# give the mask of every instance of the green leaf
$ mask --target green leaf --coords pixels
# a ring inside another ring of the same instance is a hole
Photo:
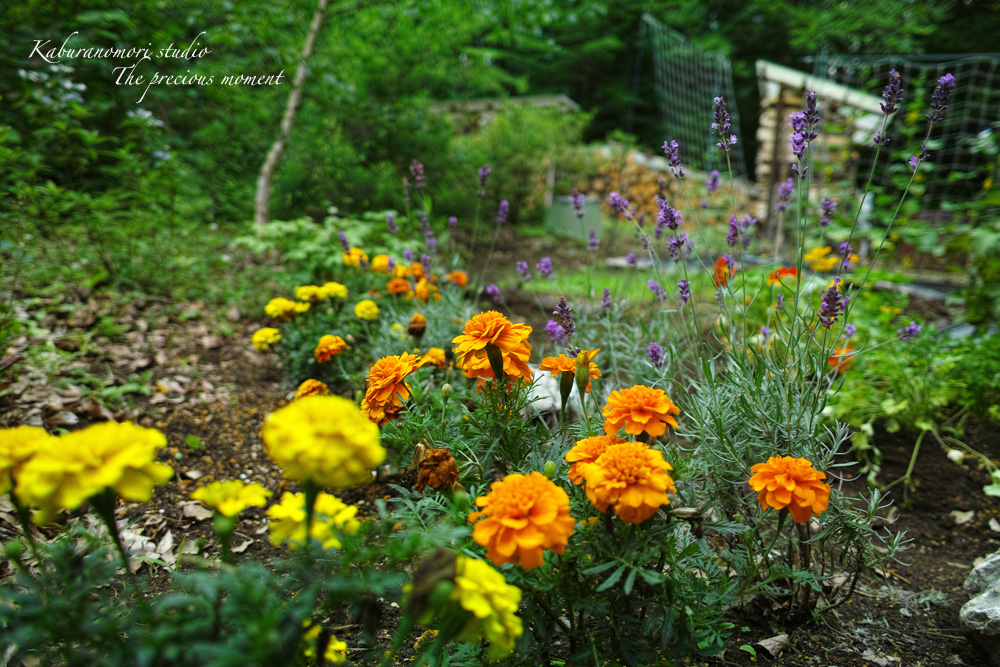
[[[612,561],[588,568],[582,571],[584,575],[591,575],[598,574],[607,570],[614,566],[616,563],[616,561]]]
[[[624,591],[625,595],[630,595],[632,592],[638,570],[632,569],[629,574],[625,581],[624,586]]]
[[[1000,497],[1000,484],[995,483],[983,487],[983,490],[986,495],[996,497]]]
[[[601,592],[615,585],[622,576],[627,566],[623,564],[610,575],[596,590],[596,592]]]
[[[751,645],[747,644],[742,644],[744,645],[739,646],[739,650],[745,651],[755,658],[756,658],[757,654],[755,649]]]
[[[186,435],[185,441],[188,447],[192,449],[199,450],[205,449],[205,447],[202,443],[200,438],[192,434]]]

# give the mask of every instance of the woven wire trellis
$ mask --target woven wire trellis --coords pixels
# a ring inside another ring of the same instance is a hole
[[[711,129],[714,97],[724,97],[731,118],[734,131],[738,136],[740,124],[730,61],[723,56],[705,51],[689,42],[687,38],[647,13],[642,17],[642,29],[652,48],[659,111],[665,140],[677,140],[681,147],[683,162],[695,169],[706,171],[717,169],[725,173],[729,168],[725,153],[716,146],[717,137]],[[734,177],[746,178],[748,173],[741,142],[729,153]]]
[[[927,187],[925,201],[937,203],[967,198],[990,184],[988,162],[993,158],[975,147],[982,139],[1000,128],[1000,54],[850,56],[821,54],[814,59],[814,75],[878,96],[887,83],[889,70],[896,69],[900,74],[907,104],[917,103],[900,111],[889,129],[890,149],[908,148],[916,152],[925,135],[926,123],[924,115],[929,109],[930,95],[938,79],[948,72],[956,77],[956,88],[945,118],[933,131],[931,157],[933,169],[924,173]],[[868,174],[874,151],[869,149],[859,158],[859,173]],[[876,184],[885,186],[890,180],[892,169],[878,169],[873,177]],[[916,125],[914,136],[903,146],[900,136],[903,124]]]

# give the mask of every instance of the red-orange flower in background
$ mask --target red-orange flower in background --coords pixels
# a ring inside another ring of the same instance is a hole
[[[318,395],[330,395],[329,387],[323,382],[313,379],[307,379],[299,385],[293,400],[298,400],[307,396]]]
[[[606,418],[605,427],[606,434],[614,434],[624,427],[626,433],[637,435],[645,431],[653,438],[665,433],[667,424],[677,429],[678,425],[673,416],[679,414],[680,410],[662,390],[640,385],[636,385],[630,388],[614,391],[610,394],[602,415]]]
[[[410,388],[405,382],[405,377],[420,367],[421,358],[405,352],[401,355],[383,357],[374,363],[369,372],[367,389],[360,408],[370,421],[383,425],[403,410],[403,403],[410,397]]]
[[[348,349],[348,345],[340,336],[334,335],[323,335],[320,339],[314,351],[314,355],[317,361],[321,363],[327,361],[344,350]]]
[[[459,287],[465,287],[468,282],[468,275],[463,271],[457,269],[446,275],[446,279]]]
[[[770,273],[767,281],[768,285],[782,284],[784,278],[790,276],[793,278],[797,276],[797,269],[784,267],[783,266],[778,269]]]
[[[398,277],[390,279],[387,283],[386,288],[387,294],[401,294],[405,296],[412,296],[412,287],[409,281],[404,278]]]
[[[594,462],[583,467],[586,496],[600,511],[605,512],[610,505],[624,522],[640,523],[651,517],[662,505],[669,504],[667,491],[677,493],[673,480],[669,474],[673,467],[664,460],[660,451],[638,442],[623,442],[607,446]]]
[[[721,256],[716,260],[713,273],[713,282],[717,288],[725,287],[728,283],[731,271],[729,260],[726,256]]]
[[[843,373],[850,369],[854,362],[854,358],[853,353],[855,348],[849,344],[842,347],[835,347],[832,354],[828,359],[828,365],[834,369],[838,373]]]
[[[830,486],[820,481],[826,478],[825,473],[815,470],[812,463],[807,458],[783,457],[770,457],[766,463],[759,463],[752,466],[749,484],[753,490],[758,492],[758,500],[763,511],[769,507],[779,510],[787,508],[796,523],[804,523],[809,521],[815,512],[817,516],[827,509],[830,491]]]
[[[510,377],[522,377],[531,382],[534,373],[527,363],[530,357],[531,346],[527,339],[533,329],[523,323],[512,323],[497,311],[487,311],[474,316],[466,323],[462,334],[454,338],[456,357],[466,376],[473,379],[495,379],[488,356],[487,345],[492,344],[497,348],[502,356],[504,374]]]
[[[575,521],[570,515],[569,497],[563,489],[537,471],[527,475],[511,474],[492,484],[489,494],[476,498],[476,505],[482,509],[469,515],[468,520],[475,522],[473,537],[476,542],[487,549],[487,557],[497,566],[507,563],[518,563],[524,570],[543,565],[543,551],[549,549],[561,555],[574,530]]]
[[[625,441],[614,435],[602,435],[581,439],[565,456],[565,460],[571,464],[568,473],[570,480],[576,485],[580,485],[584,480],[584,468],[598,459],[608,446],[620,443]]]
[[[596,364],[592,360],[601,349],[594,350],[582,350],[577,357],[567,357],[561,353],[556,357],[545,357],[539,366],[539,370],[546,371],[550,371],[552,376],[558,376],[565,373],[576,374],[578,360],[588,364],[588,381],[584,392],[590,392],[592,388],[592,384],[589,379],[597,378],[601,377],[601,372]]]

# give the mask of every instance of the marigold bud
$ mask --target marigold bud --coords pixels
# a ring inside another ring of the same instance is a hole
[[[410,320],[407,331],[412,336],[419,342],[426,330],[426,317],[420,313],[415,313]]]
[[[556,465],[554,461],[549,460],[545,462],[543,469],[543,473],[548,479],[552,480],[556,473]]]
[[[452,386],[448,382],[441,387],[441,393],[442,397],[446,402],[452,394],[453,390]]]

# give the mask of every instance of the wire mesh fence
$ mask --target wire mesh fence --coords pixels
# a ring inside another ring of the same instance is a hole
[[[659,111],[664,137],[670,140],[677,140],[683,147],[685,164],[702,171],[718,170],[725,173],[730,168],[725,153],[716,146],[716,139],[710,128],[713,116],[713,98],[723,97],[732,118],[733,126],[739,128],[740,124],[730,61],[723,56],[706,51],[690,43],[687,38],[647,13],[642,18],[640,39],[648,39],[652,50]],[[747,179],[748,171],[742,144],[738,143],[730,154],[733,176]]]

